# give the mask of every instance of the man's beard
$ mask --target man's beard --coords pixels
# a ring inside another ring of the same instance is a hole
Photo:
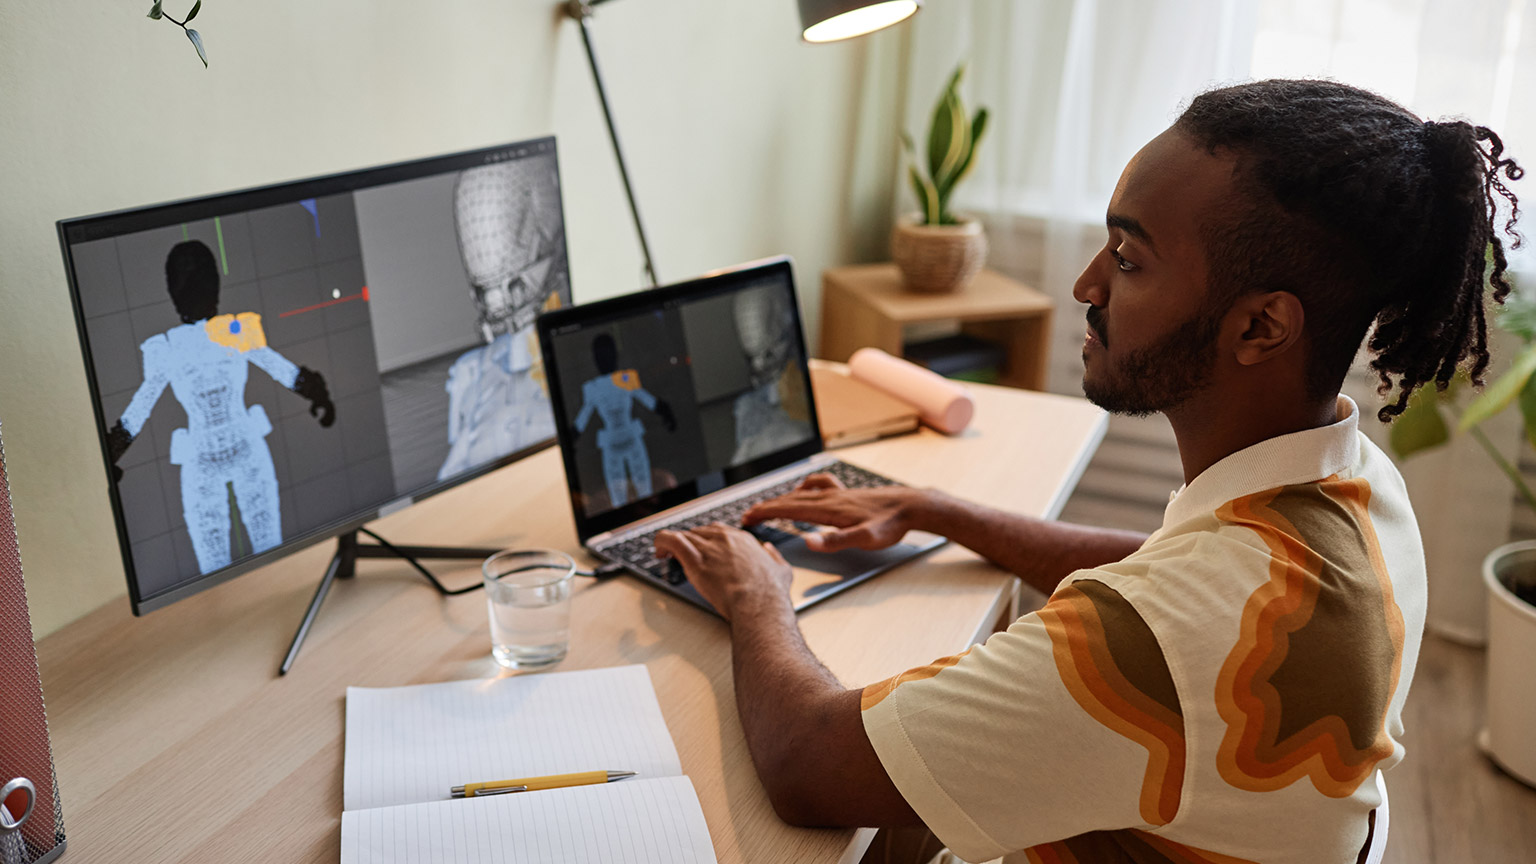
[[[1208,384],[1214,362],[1214,348],[1222,318],[1221,314],[1202,314],[1188,320],[1150,346],[1132,351],[1111,364],[1102,311],[1095,307],[1088,309],[1088,322],[1098,335],[1104,348],[1103,365],[1096,380],[1091,380],[1085,370],[1083,385],[1085,396],[1093,403],[1111,413],[1140,417],[1177,408]]]

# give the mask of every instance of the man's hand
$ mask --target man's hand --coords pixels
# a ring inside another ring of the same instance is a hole
[[[743,523],[749,525],[777,518],[821,524],[832,528],[804,536],[807,547],[814,551],[833,552],[849,548],[880,549],[897,544],[909,530],[924,527],[918,524],[919,513],[925,493],[920,490],[899,486],[849,490],[830,474],[812,474],[795,491],[779,498],[758,504],[744,514]]]
[[[693,586],[728,620],[734,619],[736,611],[752,603],[781,601],[787,604],[792,573],[790,567],[776,549],[737,528],[716,524],[684,532],[664,530],[656,534],[655,547],[658,557],[672,557],[680,563]]]

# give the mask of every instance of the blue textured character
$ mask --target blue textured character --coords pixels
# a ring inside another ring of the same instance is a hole
[[[310,413],[326,428],[334,423],[334,408],[321,374],[294,364],[268,346],[257,313],[217,314],[219,275],[216,259],[204,243],[188,240],[172,248],[166,263],[168,290],[183,324],[142,342],[143,380],[118,422],[107,434],[115,478],[122,477],[117,462],[148,420],[155,404],[168,385],[186,412],[189,424],[172,432],[169,459],[181,468],[181,492],[184,516],[200,571],[206,573],[231,563],[229,489],[231,486],[254,553],[278,546],[282,538],[277,479],[265,437],[273,428],[261,405],[245,406],[244,395],[249,363],[259,367],[282,386],[311,401]]]
[[[652,493],[650,458],[643,439],[645,427],[631,413],[633,403],[637,401],[660,417],[669,432],[676,430],[676,421],[670,406],[641,387],[638,373],[634,369],[618,370],[616,345],[611,335],[603,333],[593,340],[594,359],[600,374],[582,384],[583,404],[578,413],[574,425],[578,434],[583,433],[595,411],[603,420],[603,428],[598,431],[597,445],[602,455],[604,477],[612,507],[619,507],[628,502],[629,483],[633,483],[637,498],[649,497]]]

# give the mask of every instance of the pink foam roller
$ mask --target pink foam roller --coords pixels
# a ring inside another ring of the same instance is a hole
[[[967,427],[974,415],[974,401],[962,386],[929,370],[876,348],[867,347],[857,350],[847,362],[852,376],[916,407],[924,423],[947,434],[957,434]]]

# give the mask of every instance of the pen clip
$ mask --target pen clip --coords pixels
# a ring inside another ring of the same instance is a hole
[[[451,788],[451,798],[483,797],[487,796],[528,791],[528,787],[523,785],[495,788],[482,788],[471,794],[466,792],[466,786],[455,786]]]

